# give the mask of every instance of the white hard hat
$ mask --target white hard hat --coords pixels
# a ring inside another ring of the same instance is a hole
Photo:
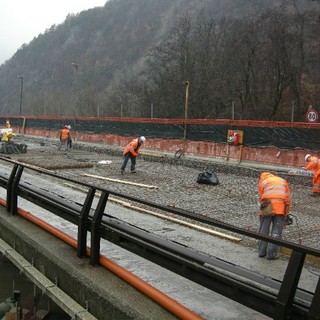
[[[306,162],[308,158],[312,156],[309,154],[308,153],[305,157],[305,160]]]
[[[140,137],[141,142],[143,142],[143,144],[146,140],[147,139],[143,136]]]

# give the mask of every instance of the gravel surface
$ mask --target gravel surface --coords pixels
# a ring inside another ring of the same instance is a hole
[[[258,200],[257,185],[260,172],[265,171],[239,166],[232,166],[212,161],[195,159],[188,157],[177,159],[171,156],[143,151],[137,160],[137,174],[130,174],[130,160],[127,166],[126,172],[121,176],[119,168],[122,162],[121,149],[111,146],[86,143],[74,143],[74,148],[69,151],[57,150],[58,142],[53,140],[28,136],[17,136],[15,141],[29,145],[27,154],[10,155],[11,158],[49,169],[72,178],[114,191],[142,198],[163,205],[184,209],[240,227],[250,230],[257,231],[258,225]],[[292,207],[290,213],[294,215],[294,223],[284,230],[283,239],[288,240],[318,249],[319,243],[320,217],[319,212],[320,198],[311,197],[311,177],[289,175],[285,173],[278,174],[287,179],[290,185],[292,194]],[[220,183],[215,187],[196,183],[197,175],[209,168],[216,173]],[[243,244],[252,246],[256,246],[256,241],[251,239],[244,239]],[[119,180],[120,182],[110,181],[94,177],[85,176],[85,174]],[[138,187],[126,182],[143,184],[156,187],[152,188]],[[103,160],[106,164],[99,164]]]

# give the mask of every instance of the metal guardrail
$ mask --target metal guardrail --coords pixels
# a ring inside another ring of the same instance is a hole
[[[13,167],[9,175],[4,173],[0,174],[0,186],[7,190],[7,211],[14,215],[17,211],[17,199],[21,197],[44,208],[53,213],[78,226],[77,251],[78,258],[86,256],[87,233],[91,232],[91,244],[90,265],[97,265],[99,260],[101,238],[106,239],[187,278],[238,302],[275,319],[320,319],[320,283],[319,279],[314,293],[298,288],[298,285],[306,255],[320,257],[320,251],[315,249],[262,235],[207,217],[189,211],[161,205],[134,197],[73,180],[35,167],[0,157],[1,160],[11,163]],[[154,235],[147,231],[131,225],[105,213],[109,194],[178,215],[203,223],[249,237],[274,243],[292,250],[288,265],[282,282],[255,273],[212,256],[204,254]],[[22,174],[25,168],[88,188],[83,205],[69,201],[48,191],[32,185],[22,180]],[[93,210],[92,205],[97,189],[101,192],[97,206]]]

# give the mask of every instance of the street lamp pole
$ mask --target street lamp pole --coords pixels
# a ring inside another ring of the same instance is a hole
[[[188,110],[189,92],[189,81],[186,81],[185,84],[185,100],[184,117],[184,140],[186,140],[187,134],[187,128]]]
[[[75,68],[76,73],[75,77],[76,77],[75,81],[74,90],[74,135],[76,135],[76,121],[77,109],[76,111],[77,106],[78,90],[78,64],[74,63],[71,63],[71,66]],[[75,136],[74,139],[75,141]]]
[[[77,100],[76,102],[77,97],[78,85],[78,66],[79,68],[78,64],[74,63],[72,63],[71,66],[75,68],[76,73],[75,78],[76,76],[75,80],[74,91],[74,115],[76,118],[76,108]]]
[[[24,80],[23,76],[18,76],[16,77],[20,78],[21,83],[20,94],[20,105],[19,114],[21,117],[22,111],[22,107],[23,91],[23,78]]]

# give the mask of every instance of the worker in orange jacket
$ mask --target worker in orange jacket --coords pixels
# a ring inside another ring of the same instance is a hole
[[[146,140],[147,139],[143,136],[140,137],[132,140],[124,149],[123,153],[124,159],[120,169],[121,174],[125,173],[124,172],[129,159],[131,160],[131,173],[136,173],[135,167],[136,165],[136,158],[139,153],[139,151],[141,147]]]
[[[60,132],[60,137],[59,135],[60,143],[58,149],[61,149],[63,146],[67,151],[68,147],[68,141],[70,138],[70,130],[69,130],[67,125],[64,125],[63,129]]]
[[[280,177],[264,171],[260,176],[258,187],[259,198],[260,202],[260,209],[259,213],[260,217],[260,224],[259,233],[265,235],[269,235],[275,238],[281,238],[282,236],[283,228],[285,224],[286,216],[289,212],[291,201],[291,196],[289,186],[286,180]],[[259,243],[259,257],[267,257],[268,260],[276,259],[279,257],[278,252],[278,246],[275,244],[260,240]],[[271,226],[271,232],[269,231]]]
[[[313,173],[313,177],[312,184],[313,184],[311,196],[319,196],[320,194],[320,160],[319,158],[315,156],[310,156],[312,155],[308,154],[305,157],[306,165],[305,170],[311,171],[315,172]]]

